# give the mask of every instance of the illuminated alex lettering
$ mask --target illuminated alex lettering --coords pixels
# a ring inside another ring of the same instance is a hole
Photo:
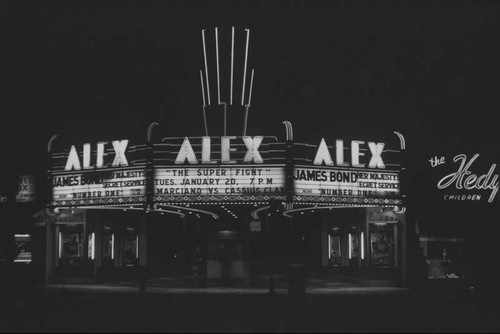
[[[188,138],[186,137],[183,142],[179,151],[177,157],[175,161],[176,164],[181,164],[185,162],[187,159],[190,164],[197,164],[198,162],[196,156]]]
[[[359,168],[365,167],[365,164],[360,164],[359,162],[359,158],[360,156],[364,156],[364,153],[361,153],[359,150],[359,146],[360,144],[364,144],[364,141],[352,141],[351,144],[351,162],[353,167],[361,167]]]
[[[258,150],[258,149],[262,142],[263,138],[262,136],[257,136],[253,138],[248,136],[243,136],[243,140],[247,148],[247,152],[244,158],[244,162],[248,162],[263,163],[263,160]]]
[[[128,146],[128,140],[123,140],[119,141],[117,140],[112,142],[115,155],[112,165],[113,167],[128,166],[128,161],[126,155],[126,150]],[[81,170],[82,166],[80,160],[76,147],[72,144],[65,167],[65,171],[77,170]],[[108,142],[99,142],[97,145],[96,168],[104,168],[104,156],[106,155],[104,147]],[[83,145],[83,169],[90,169],[94,168],[91,164],[91,145],[87,143]]]
[[[76,150],[75,146],[73,145],[70,150],[65,168],[66,171],[75,170],[81,170],[81,166],[77,151]]]
[[[371,152],[372,156],[369,163],[369,168],[385,168],[385,165],[381,157],[385,144],[383,143],[377,143],[369,142],[368,145]]]
[[[243,159],[243,162],[263,163],[262,156],[258,150],[263,140],[262,136],[251,137],[249,136],[243,136],[242,139],[246,147],[247,151]],[[184,164],[186,161],[190,164],[198,164],[198,160],[190,142],[188,138],[185,137],[175,161],[175,164]],[[221,136],[221,152],[220,161],[224,164],[234,164],[238,162],[231,159],[231,152],[236,152],[237,150],[231,147],[231,141],[238,138],[235,136]],[[214,164],[218,161],[212,160],[211,153],[211,138],[206,136],[202,138],[202,145],[201,160],[202,164]]]
[[[333,166],[334,164],[331,156],[325,141],[326,140],[322,139],[319,146],[314,160],[314,164],[317,165],[322,165],[323,161],[328,166]]]
[[[368,146],[371,156],[368,166],[371,168],[379,168],[384,169],[385,165],[382,156],[383,150],[386,144],[382,143],[368,142]],[[321,165],[324,163],[328,166],[333,166],[334,162],[331,155],[325,140],[322,139],[318,147],[313,163],[316,165]],[[360,162],[360,158],[366,155],[362,152],[360,152],[360,145],[365,145],[364,141],[353,140],[351,143],[351,166],[361,168],[365,167],[366,164]],[[336,158],[335,165],[345,167],[350,165],[344,161],[344,144],[343,140],[336,140]]]
[[[337,166],[348,166],[348,164],[344,162],[344,147],[343,140],[336,140],[336,162]]]
[[[97,157],[96,166],[97,168],[101,168],[104,167],[104,155],[105,153],[104,148],[107,143],[108,142],[101,142],[97,143]]]
[[[84,144],[83,147],[83,167],[84,169],[88,169],[90,168],[91,152],[91,145],[89,144]]]
[[[235,139],[237,138],[234,136],[225,136],[221,137],[221,162],[224,163],[230,163],[232,164],[237,162],[235,161],[230,160],[230,152],[232,151],[236,151],[236,149],[230,147],[230,140]]]
[[[115,151],[115,156],[114,160],[112,164],[113,167],[126,166],[128,165],[128,162],[125,153],[126,150],[128,145],[128,140],[123,140],[121,141],[113,141],[112,144]]]
[[[484,174],[478,177],[476,174],[473,174],[468,170],[475,160],[478,158],[479,154],[475,154],[467,164],[467,156],[463,154],[459,154],[453,158],[453,162],[462,161],[457,171],[442,178],[437,185],[440,190],[448,187],[454,183],[457,189],[461,189],[465,188],[466,190],[479,189],[491,189],[492,193],[487,201],[491,203],[494,199],[499,189],[498,174],[492,175],[496,167],[496,164],[492,164],[487,174]]]
[[[211,138],[207,136],[203,136],[205,137],[202,137],[202,163],[205,164],[214,164],[217,162],[212,160],[211,159]]]

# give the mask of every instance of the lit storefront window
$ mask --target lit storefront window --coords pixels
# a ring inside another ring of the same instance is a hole
[[[103,228],[102,243],[102,257],[104,262],[112,262],[115,258],[115,234],[114,234],[112,229],[108,226],[104,226]]]
[[[329,264],[334,266],[338,266],[342,265],[342,246],[340,230],[339,228],[333,228],[329,234],[328,236],[329,248]]]
[[[71,264],[75,264],[79,263],[82,256],[82,241],[83,231],[81,226],[69,227],[71,226],[67,226],[62,228],[59,234],[59,259],[60,259]]]
[[[386,224],[378,223],[376,224],[370,224],[370,253],[371,251],[370,261],[371,265],[376,266],[396,266],[395,256],[394,229],[394,224]]]

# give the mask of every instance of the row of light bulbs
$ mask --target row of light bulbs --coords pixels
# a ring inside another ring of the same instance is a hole
[[[236,219],[239,217],[229,209],[227,208],[223,205],[221,207],[229,214],[232,216],[234,216],[232,217]]]

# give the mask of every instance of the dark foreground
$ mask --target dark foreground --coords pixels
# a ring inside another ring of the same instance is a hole
[[[1,300],[0,332],[188,332],[402,332],[499,332],[498,305],[495,298],[480,299],[469,293],[444,288],[416,290],[393,288],[365,288],[355,287],[309,290],[305,297],[292,298],[282,288],[274,295],[268,295],[264,289],[225,288],[192,289],[170,289],[150,288],[143,294],[131,287],[85,286],[54,286],[16,293],[12,292]]]

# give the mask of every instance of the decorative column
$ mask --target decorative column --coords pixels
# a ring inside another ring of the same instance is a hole
[[[410,193],[410,172],[407,168],[411,165],[408,162],[408,155],[406,149],[406,141],[404,136],[400,132],[394,131],[393,133],[397,135],[400,141],[401,157],[401,163],[400,188],[403,203],[395,213],[398,215],[398,219],[400,223],[401,249],[401,276],[403,282],[407,282],[413,276],[411,268],[416,268],[416,256],[419,245],[419,241],[415,233],[415,227],[414,220],[415,218],[412,214],[412,199]],[[411,208],[409,212],[405,214],[407,207]]]

